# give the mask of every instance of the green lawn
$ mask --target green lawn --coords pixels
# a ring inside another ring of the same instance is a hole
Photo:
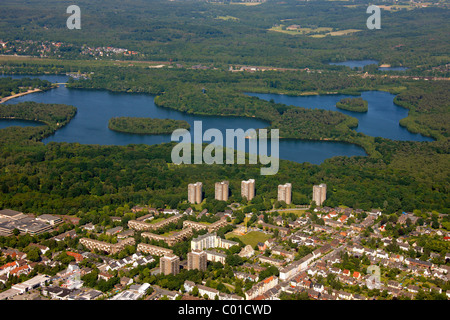
[[[258,231],[253,231],[251,232],[250,232],[245,235],[238,235],[234,233],[231,232],[226,234],[225,237],[228,239],[232,237],[234,237],[238,238],[246,245],[251,245],[253,248],[259,242],[264,242],[272,236]]]
[[[149,221],[146,221],[147,223],[154,224],[164,220],[166,219],[163,217],[159,218],[156,218]]]

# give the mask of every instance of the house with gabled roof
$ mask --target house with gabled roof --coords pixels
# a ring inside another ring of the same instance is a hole
[[[340,298],[338,299],[347,300],[351,300],[353,297],[354,296],[350,293],[343,291],[338,291],[337,296]]]

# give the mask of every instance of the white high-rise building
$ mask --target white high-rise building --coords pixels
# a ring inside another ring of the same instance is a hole
[[[165,275],[171,274],[175,275],[179,273],[180,267],[180,258],[173,254],[169,253],[164,255],[164,256],[160,258],[160,272]]]
[[[292,187],[291,183],[287,183],[283,185],[278,185],[278,201],[283,201],[287,204],[291,204],[292,200]]]
[[[223,181],[221,182],[216,182],[215,185],[215,199],[221,201],[228,201],[229,191],[229,182],[227,181]]]
[[[322,183],[322,184],[313,186],[313,202],[314,200],[317,206],[321,206],[322,204],[326,199],[327,185]]]
[[[248,201],[252,200],[254,198],[255,194],[255,180],[253,179],[249,179],[249,180],[241,182],[241,196],[247,198]]]
[[[202,183],[200,182],[196,182],[198,183],[190,184],[188,186],[188,199],[189,203],[195,204],[196,203],[201,203],[202,201]]]

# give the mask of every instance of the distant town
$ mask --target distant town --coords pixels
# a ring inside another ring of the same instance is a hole
[[[341,206],[332,208],[326,206],[327,184],[313,185],[311,206],[296,206],[291,203],[293,183],[278,184],[277,209],[244,213],[245,203],[227,203],[230,191],[228,180],[215,183],[215,200],[226,202],[226,209],[213,214],[200,206],[204,201],[201,182],[188,184],[187,201],[191,206],[184,211],[165,207],[158,208],[143,204],[132,207],[124,206],[122,212],[113,211],[101,218],[97,216],[35,215],[8,209],[0,210],[0,300],[264,300],[321,300],[450,299],[450,234],[445,216],[435,212],[399,212],[387,215],[380,208],[369,211]],[[249,204],[257,193],[254,179],[241,181],[241,195]]]

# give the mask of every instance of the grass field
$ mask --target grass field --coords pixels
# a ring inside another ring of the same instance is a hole
[[[245,235],[239,235],[235,233],[231,232],[226,234],[225,237],[228,239],[232,237],[234,237],[238,238],[246,245],[251,245],[253,248],[259,242],[264,242],[270,238],[272,236],[258,231],[253,231],[251,232],[250,232]]]
[[[239,18],[237,18],[232,16],[226,15],[228,16],[219,16],[215,19],[225,20],[226,21],[228,20],[239,21]]]
[[[152,224],[158,223],[159,222],[164,220],[166,219],[162,217],[160,218],[156,218],[151,220],[147,220],[146,222]]]
[[[338,36],[345,35],[361,31],[362,30],[354,29],[348,29],[344,30],[341,30],[328,33],[329,34],[332,36]]]
[[[306,35],[310,37],[319,38],[324,37],[328,35],[335,36],[341,36],[350,34],[361,31],[357,29],[348,29],[344,30],[332,31],[334,29],[328,27],[310,28],[299,28],[296,30],[283,30],[282,27],[284,26],[276,26],[278,27],[273,27],[267,30],[294,35]]]
[[[314,28],[316,29],[308,28],[299,28],[296,30],[283,30],[281,26],[273,27],[268,30],[293,35],[306,35],[313,34],[321,32],[332,31],[332,28],[324,27]]]
[[[171,230],[173,231],[169,231],[162,234],[160,234],[160,236],[167,237],[168,237],[176,233],[182,231],[180,230]]]
[[[287,210],[282,212],[285,213],[293,213],[298,216],[302,216],[305,212],[305,211],[309,209],[291,209],[293,210]]]

